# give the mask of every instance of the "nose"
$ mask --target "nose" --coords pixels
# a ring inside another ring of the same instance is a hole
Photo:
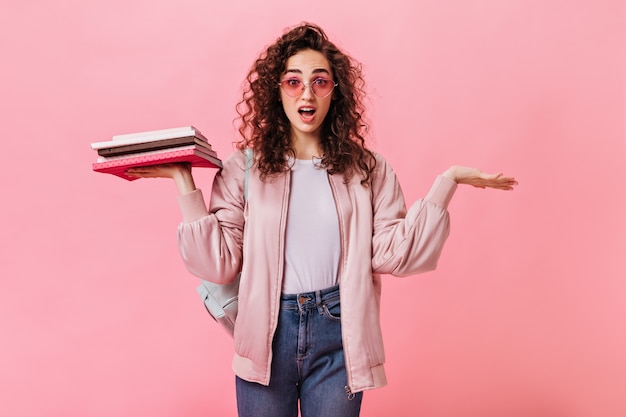
[[[312,85],[307,83],[303,83],[303,90],[301,94],[301,97],[307,99],[309,99],[313,96]]]

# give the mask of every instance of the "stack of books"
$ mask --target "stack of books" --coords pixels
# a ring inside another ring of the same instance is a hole
[[[182,162],[186,162],[195,167],[210,167],[219,168],[223,165],[204,135],[193,126],[128,134],[114,136],[111,141],[97,142],[91,144],[92,149],[96,150],[99,156],[97,162],[93,163],[93,171],[112,174],[130,181],[138,178],[126,176],[125,171],[129,168],[133,167]]]

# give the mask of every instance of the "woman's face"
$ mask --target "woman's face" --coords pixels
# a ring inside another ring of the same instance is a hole
[[[329,63],[323,54],[317,51],[306,49],[295,54],[288,58],[285,71],[281,77],[280,96],[285,113],[290,121],[291,129],[291,140],[304,139],[320,140],[321,127],[330,107],[333,95],[334,81]]]

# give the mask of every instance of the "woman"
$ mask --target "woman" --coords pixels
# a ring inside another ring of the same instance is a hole
[[[247,76],[247,86],[238,110],[241,118],[239,150],[252,147],[255,161],[249,172],[248,197],[244,202],[245,153],[233,153],[215,177],[208,211],[200,190],[196,189],[189,165],[167,165],[129,169],[129,176],[173,178],[177,186],[183,221],[179,227],[179,247],[186,266],[195,275],[217,283],[229,283],[241,269],[239,309],[234,335],[237,402],[240,416],[297,416],[299,403],[302,416],[359,416],[363,390],[385,386],[384,355],[379,319],[381,274],[404,276],[434,269],[449,231],[448,204],[458,184],[509,190],[516,184],[514,179],[465,167],[452,167],[438,177],[427,195],[407,209],[396,175],[384,159],[365,147],[363,115],[363,82],[359,65],[330,42],[320,27],[311,24],[302,24],[287,31],[258,58]]]

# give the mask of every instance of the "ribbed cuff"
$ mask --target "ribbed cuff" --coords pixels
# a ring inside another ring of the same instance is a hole
[[[209,214],[203,196],[202,192],[199,188],[190,193],[178,196],[178,201],[181,211],[183,219],[183,222],[187,223],[195,221]]]

